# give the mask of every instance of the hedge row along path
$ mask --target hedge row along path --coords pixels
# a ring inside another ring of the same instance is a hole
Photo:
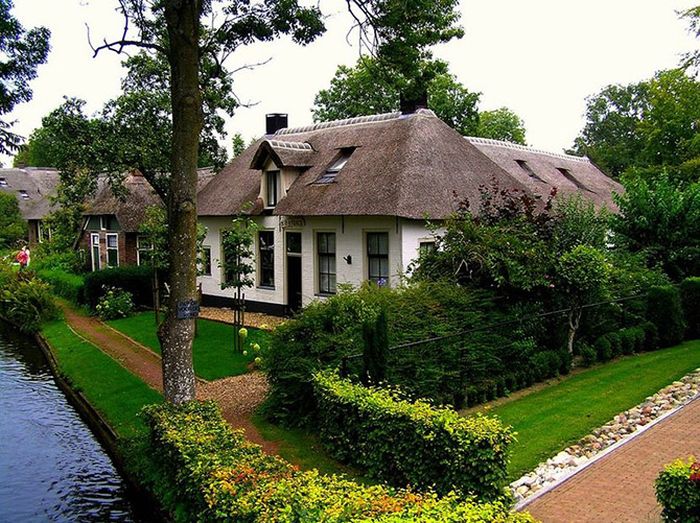
[[[154,389],[163,392],[161,356],[93,317],[85,316],[65,303],[60,302],[66,322],[72,330],[110,356]],[[203,400],[210,399],[216,401],[222,411],[223,416],[234,429],[243,429],[248,439],[262,446],[268,454],[277,454],[279,449],[278,442],[266,440],[252,423],[251,417],[255,409],[262,401],[267,391],[267,381],[260,371],[208,382],[197,378],[197,398]]]
[[[696,399],[598,461],[524,507],[536,518],[546,523],[604,522],[623,522],[648,523],[660,521],[661,508],[657,503],[654,490],[654,481],[665,465],[680,457],[686,458],[690,455],[700,456],[700,397]]]

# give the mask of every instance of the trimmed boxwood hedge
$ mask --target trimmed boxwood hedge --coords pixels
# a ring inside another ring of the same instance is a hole
[[[685,328],[680,292],[677,287],[669,285],[670,286],[656,286],[649,289],[647,296],[647,306],[646,315],[647,319],[656,325],[658,334],[659,344],[661,348],[665,348],[678,344],[683,340]]]
[[[680,285],[680,291],[683,309],[687,326],[686,338],[691,339],[700,338],[700,277],[688,277]]]
[[[392,522],[455,523],[468,521],[475,523],[530,523],[536,521],[527,513],[510,513],[505,505],[498,502],[481,504],[471,499],[460,498],[454,493],[439,498],[434,492],[420,493],[405,489],[392,489],[382,486],[364,486],[337,476],[322,475],[315,470],[302,472],[279,457],[266,455],[259,446],[244,440],[241,431],[232,431],[213,402],[191,402],[178,406],[167,404],[150,406],[145,409],[146,422],[150,426],[152,451],[174,483],[177,498],[170,501],[181,509],[171,512],[176,521],[229,521],[263,523],[322,521],[328,523],[355,522]]]
[[[118,287],[131,293],[135,304],[142,306],[152,306],[153,301],[152,292],[152,269],[146,266],[136,267],[131,266],[100,270],[85,275],[85,280],[83,302],[93,310],[104,293],[104,287]]]
[[[438,493],[445,494],[453,490],[482,499],[495,500],[503,496],[510,445],[514,437],[509,427],[504,427],[498,419],[479,415],[472,417],[461,417],[454,410],[436,407],[424,400],[411,401],[404,399],[398,389],[368,388],[340,378],[334,371],[321,371],[314,375],[315,392],[318,405],[319,432],[323,444],[335,458],[361,468],[371,476],[396,486],[409,484],[419,489],[434,488]]]
[[[37,272],[37,276],[43,281],[48,283],[53,293],[73,303],[77,303],[82,302],[85,283],[84,277],[61,269],[41,269]]]

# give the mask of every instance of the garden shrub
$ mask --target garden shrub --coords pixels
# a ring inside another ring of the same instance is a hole
[[[652,287],[648,290],[646,316],[648,320],[655,324],[658,330],[659,344],[661,348],[669,347],[680,343],[683,339],[685,328],[681,303],[680,293],[678,288],[669,285]]]
[[[13,274],[3,276],[1,284],[0,307],[0,316],[15,326],[21,331],[27,333],[34,333],[39,330],[43,322],[57,318],[59,314],[48,285],[36,279],[22,279]]]
[[[622,350],[622,342],[620,337],[619,332],[611,332],[605,335],[610,345],[610,350],[609,354],[605,359],[601,359],[601,354],[598,355],[600,361],[606,361],[610,359],[615,354],[621,354]]]
[[[265,454],[259,446],[244,440],[242,431],[232,431],[213,402],[191,402],[178,406],[167,404],[146,407],[145,416],[151,432],[152,451],[174,483],[177,499],[171,500],[173,505],[179,502],[180,511],[172,511],[176,521],[230,521],[260,523],[322,521],[328,523],[361,522],[392,522],[455,523],[468,521],[475,523],[527,523],[535,521],[528,513],[510,513],[505,505],[499,502],[480,503],[451,494],[439,498],[433,491],[420,493],[404,489],[390,489],[381,485],[369,486],[361,485],[342,477],[322,475],[315,470],[302,472],[278,457]]]
[[[644,335],[643,350],[647,351],[651,351],[655,350],[659,348],[658,328],[653,322],[647,321],[640,325]]]
[[[622,354],[626,355],[630,355],[634,353],[636,343],[636,339],[634,331],[630,328],[625,328],[627,329],[623,329],[619,332],[620,344],[621,348],[620,349]]]
[[[84,301],[90,308],[94,309],[103,293],[103,287],[119,287],[132,294],[135,305],[146,306],[152,306],[152,269],[146,266],[138,267],[123,267],[101,270],[90,273],[85,276]]]
[[[633,344],[633,352],[642,352],[645,347],[645,340],[646,336],[642,326],[638,326],[634,327],[630,327],[629,329]]]
[[[656,479],[655,486],[657,500],[663,508],[662,516],[665,521],[684,523],[700,521],[700,464],[695,457],[691,457],[686,461],[679,459],[666,466]]]
[[[85,256],[84,251],[76,251],[72,250],[64,252],[48,252],[43,243],[32,250],[32,267],[38,273],[47,270],[58,270],[69,273],[78,274],[85,272]]]
[[[359,467],[371,476],[396,486],[411,485],[421,490],[431,487],[442,494],[455,490],[462,494],[475,495],[481,499],[494,500],[503,496],[510,445],[514,439],[510,427],[504,427],[498,419],[481,416],[461,417],[452,409],[437,408],[425,400],[409,401],[395,388],[368,388],[339,377],[334,371],[322,371],[314,375],[314,385],[319,411],[318,425],[322,442],[332,455],[341,461]]]
[[[105,292],[94,309],[102,320],[110,320],[127,317],[132,311],[134,306],[131,293],[116,287],[104,288]]]
[[[609,360],[612,356],[613,352],[609,337],[606,335],[602,336],[595,340],[593,347],[595,352],[595,359],[599,361],[605,361]],[[586,356],[587,358],[590,354]]]
[[[700,338],[700,277],[689,277],[680,283],[680,291],[685,320],[687,327],[686,338],[691,339]]]
[[[580,343],[579,354],[581,357],[581,364],[585,367],[589,367],[593,365],[597,361],[598,357],[598,353],[597,349],[592,347],[586,343]],[[608,341],[603,338],[599,338],[596,343],[603,343]],[[608,343],[608,351],[609,349],[609,341]],[[603,342],[600,340],[604,340]]]
[[[60,268],[52,269],[45,268],[37,270],[37,276],[49,285],[53,293],[73,303],[78,303],[82,301],[83,291],[85,282],[83,277]]]

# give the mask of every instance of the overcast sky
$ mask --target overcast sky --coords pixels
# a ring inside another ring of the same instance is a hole
[[[698,0],[461,0],[464,37],[435,49],[435,54],[449,62],[451,70],[468,89],[482,92],[480,110],[508,106],[525,120],[528,144],[545,150],[558,151],[570,146],[583,125],[585,98],[611,83],[625,84],[650,77],[655,71],[676,66],[680,54],[699,44],[688,35],[685,24],[677,18],[676,11],[697,5]],[[26,28],[42,25],[51,29],[51,51],[47,64],[40,67],[33,85],[33,101],[18,106],[8,119],[18,120],[14,130],[25,137],[41,123],[41,118],[62,103],[63,95],[86,99],[90,112],[99,110],[104,102],[118,95],[122,58],[113,53],[102,53],[94,59],[87,41],[86,23],[95,39],[118,36],[121,21],[114,11],[116,0],[15,0],[14,14]],[[308,47],[300,47],[285,39],[274,43],[256,44],[234,55],[230,67],[271,59],[270,63],[253,71],[242,71],[235,76],[235,92],[243,102],[258,102],[253,108],[241,108],[228,124],[229,137],[239,131],[248,139],[263,135],[265,112],[287,112],[292,126],[310,124],[314,93],[328,85],[338,64],[354,64],[359,51],[345,40],[350,23],[343,0],[321,0],[320,6],[328,16],[326,34]],[[12,160],[0,156],[6,167]]]

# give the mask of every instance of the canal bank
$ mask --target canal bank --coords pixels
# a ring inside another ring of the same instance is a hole
[[[0,521],[116,521],[120,522],[145,521],[138,509],[132,506],[132,493],[96,437],[61,391],[41,350],[31,337],[21,335],[7,324],[0,322],[0,439]]]

